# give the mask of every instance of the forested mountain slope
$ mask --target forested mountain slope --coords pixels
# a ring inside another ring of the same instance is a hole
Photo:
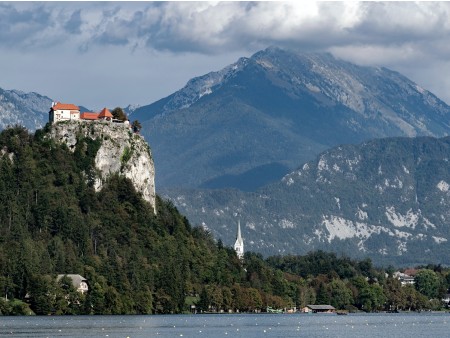
[[[7,129],[0,133],[0,289],[5,296],[0,298],[0,314],[28,314],[32,311],[37,314],[119,314],[176,313],[188,311],[194,303],[197,311],[259,311],[269,306],[276,308],[300,308],[308,304],[331,304],[339,309],[374,311],[386,309],[440,309],[440,303],[429,299],[443,296],[449,286],[450,272],[437,265],[429,265],[416,276],[418,289],[411,287],[403,288],[397,279],[385,276],[386,271],[392,274],[393,269],[384,270],[375,268],[369,259],[354,261],[347,257],[319,251],[302,256],[272,257],[264,261],[261,255],[245,252],[244,261],[239,261],[233,249],[213,240],[212,235],[200,227],[191,227],[189,222],[172,204],[157,197],[156,202],[157,211],[137,193],[131,181],[123,175],[110,175],[99,192],[95,191],[89,172],[94,168],[95,148],[87,139],[77,143],[75,151],[71,152],[65,143],[58,143],[48,136],[49,126],[31,135],[23,128]],[[58,274],[79,274],[87,279],[89,290],[85,296],[77,292],[68,278],[55,279]]]
[[[0,135],[0,289],[10,298],[25,299],[29,296],[33,311],[40,313],[126,313],[179,312],[185,310],[185,295],[200,292],[203,283],[216,281],[217,260],[226,258],[226,266],[220,275],[230,281],[239,280],[243,271],[234,251],[223,248],[219,250],[210,236],[200,228],[193,229],[187,220],[169,203],[157,199],[157,216],[153,211],[153,207],[142,199],[128,178],[112,174],[99,193],[95,192],[89,173],[94,167],[95,151],[85,142],[79,142],[73,154],[65,144],[59,144],[47,137],[47,131],[38,130],[34,136],[21,128],[5,129]],[[91,291],[79,306],[70,307],[62,301],[47,296],[56,293],[56,274],[82,274],[88,280]]]

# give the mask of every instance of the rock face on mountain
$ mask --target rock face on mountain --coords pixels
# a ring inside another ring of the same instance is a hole
[[[352,145],[342,146],[326,151],[276,183],[249,194],[236,190],[167,190],[161,195],[170,198],[182,213],[186,215],[193,224],[204,224],[216,238],[221,238],[228,245],[232,245],[234,226],[238,217],[241,221],[242,233],[248,250],[260,252],[267,255],[280,254],[303,254],[309,251],[320,249],[356,257],[370,257],[379,264],[420,264],[429,261],[450,264],[450,137],[438,139],[429,137],[395,138],[372,140],[357,146]]]
[[[43,127],[48,120],[48,113],[52,100],[49,98],[33,92],[28,94],[18,90],[4,90],[0,88],[0,129],[4,129],[8,126],[21,125],[32,131]]]
[[[50,136],[55,140],[66,144],[74,152],[77,144],[87,138],[98,141],[99,145],[98,149],[95,155],[95,167],[97,170],[94,180],[95,182],[94,186],[97,191],[101,189],[104,182],[107,177],[112,174],[117,174],[122,175],[130,179],[137,191],[141,193],[143,198],[151,204],[155,211],[155,169],[150,149],[143,137],[138,134],[132,133],[129,127],[125,124],[95,121],[67,121],[54,124],[51,127]]]
[[[276,48],[269,48],[255,54],[249,58],[244,58],[218,72],[213,72],[191,80],[179,91],[150,105],[137,108],[132,112],[132,118],[143,122],[143,134],[152,146],[159,169],[158,186],[173,187],[235,187],[245,190],[252,190],[282,176],[326,149],[342,144],[355,144],[374,138],[398,136],[426,136],[443,137],[450,133],[450,107],[429,92],[398,73],[384,68],[362,67],[335,58],[329,54],[301,54]],[[277,168],[267,175],[267,168]],[[249,184],[256,179],[259,184]]]

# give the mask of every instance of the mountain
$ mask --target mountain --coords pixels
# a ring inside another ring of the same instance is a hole
[[[193,224],[201,224],[210,230],[215,237],[224,239],[224,243],[231,245],[234,226],[240,218],[246,249],[267,255],[280,254],[301,254],[318,249],[346,254],[352,257],[370,257],[376,262],[385,266],[389,264],[413,265],[429,261],[450,264],[450,249],[448,245],[450,237],[450,137],[440,138],[419,137],[377,139],[357,145],[340,146],[322,153],[314,160],[307,163],[278,182],[250,193],[237,190],[208,190],[168,189],[164,191],[163,196],[171,199],[180,211],[188,217]]]
[[[48,121],[48,112],[51,106],[52,99],[34,92],[27,93],[17,90],[5,90],[0,88],[0,130],[4,129],[8,126],[21,125],[32,131],[43,127]]]
[[[243,58],[217,72],[212,72],[189,81],[184,88],[150,105],[139,107],[133,111],[132,118],[141,121],[143,126],[142,133],[152,146],[158,173],[157,187],[194,187],[215,188],[234,187],[244,190],[253,190],[281,177],[326,149],[342,144],[355,144],[374,138],[401,136],[426,136],[443,137],[449,133],[450,107],[429,92],[400,74],[385,68],[363,67],[337,59],[329,54],[311,54],[294,52],[272,47],[255,54],[249,58]],[[272,167],[278,170],[265,170]]]

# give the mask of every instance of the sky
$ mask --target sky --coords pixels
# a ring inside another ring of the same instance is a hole
[[[0,2],[0,88],[36,92],[57,101],[80,105],[93,109],[125,107],[130,104],[145,105],[167,96],[182,88],[191,78],[219,70],[243,57],[249,57],[257,51],[273,46],[304,52],[330,52],[336,57],[362,65],[386,67],[401,73],[450,104],[450,2],[336,2],[293,1],[253,2],[160,2],[55,2]]]

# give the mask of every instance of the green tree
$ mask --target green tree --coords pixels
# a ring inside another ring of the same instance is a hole
[[[338,309],[344,309],[348,305],[352,304],[353,302],[352,292],[342,280],[338,279],[333,279],[329,286],[330,293],[331,299],[331,305]]]
[[[95,283],[91,283],[91,287],[88,293],[86,301],[87,307],[87,313],[97,314],[101,314],[105,313],[105,292],[103,288],[98,282],[93,282]]]
[[[242,305],[241,306],[241,310],[247,311],[251,311],[260,310],[262,307],[262,300],[260,292],[257,289],[253,288],[242,288],[240,291],[244,301]]]
[[[105,291],[104,301],[105,310],[105,314],[124,314],[123,309],[123,302],[120,296],[120,295],[114,287],[110,286],[108,286]]]
[[[144,290],[136,293],[137,299],[137,313],[142,314],[152,314],[153,312],[153,296],[151,291],[148,287]]]
[[[232,309],[233,296],[230,288],[225,286],[223,287],[222,288],[222,292],[223,306],[224,310],[228,310]]]
[[[325,283],[320,283],[319,287],[317,291],[316,302],[316,304],[322,304],[320,305],[330,304],[331,302],[331,297],[329,289],[327,284]]]
[[[381,310],[384,306],[384,304],[386,299],[381,286],[376,284],[372,284],[374,285],[369,285],[362,288],[359,295],[361,306],[363,310],[368,312]]]
[[[423,269],[418,272],[414,278],[415,282],[415,287],[417,291],[426,296],[430,299],[436,298],[440,296],[441,279],[436,272],[427,269]]]
[[[134,120],[132,123],[132,127],[134,132],[137,133],[139,133],[142,128],[142,127],[141,123],[137,120]]]
[[[307,305],[312,304],[316,304],[316,294],[315,289],[307,286],[298,286],[297,290],[297,294],[296,301],[298,307],[301,308],[305,307]]]
[[[397,278],[389,277],[386,281],[384,287],[384,292],[386,299],[386,310],[391,311],[396,311],[401,309],[405,309],[406,305],[406,296],[405,291],[400,282]]]
[[[430,308],[429,307],[429,299],[424,295],[417,291],[413,285],[407,285],[403,287],[403,291],[405,295],[405,310],[414,311],[426,309]]]
[[[199,300],[196,305],[199,311],[207,311],[209,310],[210,300],[208,293],[208,292],[205,286],[203,286],[199,297]]]
[[[128,119],[126,114],[123,110],[123,109],[119,107],[115,107],[111,112],[111,113],[113,116],[113,118],[122,121],[126,121]]]
[[[7,300],[2,297],[0,297],[0,315],[10,315],[11,313],[11,308],[10,304]]]
[[[30,284],[29,288],[30,294],[30,304],[33,311],[38,315],[45,315],[54,314],[56,310],[56,302],[57,288],[55,279],[50,276],[45,276],[35,275],[30,278]]]

